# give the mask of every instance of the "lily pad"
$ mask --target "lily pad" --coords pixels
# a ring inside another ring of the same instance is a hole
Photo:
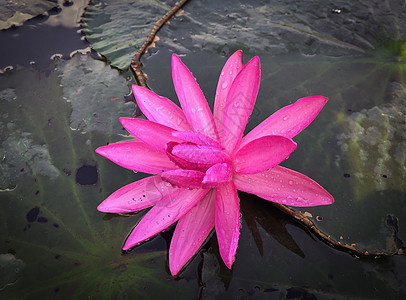
[[[86,39],[91,43],[93,48],[99,52],[109,60],[111,65],[123,70],[128,68],[132,57],[141,46],[152,28],[157,17],[163,15],[171,7],[163,1],[154,1],[138,0],[136,1],[99,1],[92,3],[86,10],[85,15],[82,21],[84,28],[82,32],[86,34]]]
[[[103,132],[109,132],[117,134],[125,133],[116,116],[129,115],[135,111],[134,103],[123,103],[123,95],[128,93],[126,79],[119,75],[119,72],[111,69],[108,65],[84,55],[76,55],[67,63],[58,63],[57,70],[61,72],[61,84],[63,88],[63,98],[71,104],[72,110],[70,117],[70,128],[84,133],[96,131]]]
[[[184,7],[184,11],[173,19],[158,32],[159,41],[155,44],[160,49],[170,49],[178,54],[202,50],[229,55],[231,49],[239,48],[256,53],[265,53],[276,55],[297,52],[307,55],[322,54],[332,56],[362,55],[365,51],[376,48],[377,44],[387,41],[388,37],[399,40],[406,40],[405,23],[406,6],[398,1],[384,2],[378,0],[370,1],[359,1],[350,4],[346,1],[324,1],[316,0],[303,2],[291,1],[275,1],[271,4],[260,1],[211,1],[190,1]],[[128,68],[131,58],[141,46],[153,25],[169,8],[172,1],[121,1],[105,0],[92,3],[88,9],[84,19],[84,32],[94,48],[108,59],[112,65],[122,69]]]
[[[126,172],[110,163],[96,158],[95,148],[113,140],[123,139],[121,127],[115,125],[118,115],[131,116],[134,109],[134,103],[124,103],[122,96],[127,90],[126,80],[115,70],[87,56],[76,55],[71,61],[57,61],[53,72],[45,74],[30,68],[8,71],[1,75],[0,91],[1,123],[1,177],[2,189],[0,193],[1,219],[0,234],[2,259],[12,257],[15,263],[25,262],[24,273],[18,272],[14,276],[1,265],[3,277],[0,297],[5,299],[48,298],[63,298],[106,297],[110,298],[143,297],[156,294],[154,290],[149,290],[148,285],[154,282],[162,290],[172,289],[163,279],[169,277],[165,271],[166,253],[162,247],[141,250],[137,255],[122,255],[119,247],[124,237],[116,233],[129,231],[134,224],[134,219],[123,216],[109,218],[96,210],[97,205],[114,189],[139,177],[130,171]],[[83,183],[77,176],[83,166],[91,166],[95,171],[96,180],[89,183]],[[88,122],[82,126],[81,120],[93,120],[95,112],[102,119],[97,123]],[[77,80],[85,76],[82,72],[86,73],[86,81]],[[150,268],[157,263],[160,268]],[[112,101],[113,96],[120,98]]]
[[[25,21],[34,17],[42,14],[53,8],[58,7],[58,0],[25,0],[15,1],[0,0],[0,30],[6,29],[12,26],[21,25]]]

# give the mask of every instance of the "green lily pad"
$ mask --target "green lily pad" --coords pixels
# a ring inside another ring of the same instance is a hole
[[[108,298],[143,297],[156,294],[148,286],[153,283],[155,287],[160,286],[160,291],[172,289],[164,279],[171,277],[165,270],[166,252],[160,247],[139,249],[137,255],[122,255],[120,248],[126,233],[130,231],[139,216],[130,218],[126,216],[108,216],[96,210],[97,205],[113,190],[140,177],[96,156],[94,149],[111,141],[123,139],[123,131],[118,122],[117,116],[131,116],[134,109],[134,103],[125,103],[121,96],[128,91],[126,80],[104,63],[83,55],[77,55],[68,61],[58,61],[52,72],[45,74],[30,68],[8,71],[1,75],[0,92],[1,122],[0,127],[1,139],[0,152],[3,159],[0,163],[1,170],[0,215],[1,258],[8,258],[8,264],[1,262],[2,275],[0,298],[5,299],[60,298]],[[12,272],[5,268],[16,263],[25,265],[24,272]],[[83,168],[87,168],[91,180],[82,181]],[[160,268],[152,268],[157,264]]]
[[[152,1],[138,0],[136,1],[99,1],[92,3],[86,10],[85,15],[82,21],[83,28],[82,32],[86,35],[86,39],[91,43],[93,48],[104,56],[110,61],[111,65],[123,70],[128,68],[132,57],[141,46],[152,28],[158,16],[165,14],[171,7],[162,1]]]
[[[380,42],[386,42],[388,37],[399,40],[406,40],[406,22],[404,17],[406,10],[405,5],[378,1],[360,1],[350,4],[344,0],[327,2],[318,0],[302,2],[292,1],[275,1],[271,4],[260,1],[212,1],[191,1],[186,4],[183,13],[175,17],[158,32],[159,41],[155,44],[160,49],[169,49],[177,53],[186,53],[203,49],[208,52],[229,54],[230,49],[238,48],[248,50],[253,53],[264,52],[275,55],[297,52],[307,55],[321,54],[335,56],[361,55],[367,50],[374,49]],[[121,69],[128,68],[132,57],[141,46],[155,23],[169,8],[171,1],[121,1],[105,0],[91,4],[83,20],[84,32],[92,47],[106,57],[112,65]]]
[[[15,1],[0,0],[0,30],[6,29],[12,26],[21,25],[25,21],[34,17],[42,14],[53,8],[58,7],[58,0],[25,0]]]
[[[115,71],[111,70],[110,66],[83,55],[76,55],[67,63],[61,63],[57,65],[57,69],[62,73],[61,78],[61,84],[63,88],[63,98],[71,104],[72,110],[70,117],[70,128],[84,133],[96,131],[101,132],[109,132],[117,134],[126,134],[116,116],[130,115],[135,111],[135,107],[133,103],[123,104],[123,95],[129,92],[126,88],[126,80]]]

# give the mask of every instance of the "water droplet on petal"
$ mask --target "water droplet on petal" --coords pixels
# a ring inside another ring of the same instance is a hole
[[[224,76],[224,71],[222,71],[221,74],[221,76]]]
[[[290,184],[288,185],[293,185],[293,181],[291,180],[290,179],[288,183]]]
[[[285,121],[289,119],[288,118],[290,117],[287,116],[283,117],[284,122]]]
[[[227,88],[228,84],[227,82],[223,82],[221,87],[224,89]]]

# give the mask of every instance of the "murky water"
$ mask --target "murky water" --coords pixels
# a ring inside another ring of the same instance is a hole
[[[5,30],[0,31],[0,69],[1,70],[7,67],[26,66],[34,64],[39,70],[50,66],[50,60],[54,57],[61,57],[66,59],[70,57],[77,51],[85,52],[90,51],[88,42],[84,40],[84,35],[79,32],[80,28],[78,22],[85,6],[88,1],[87,0],[76,1],[72,6],[63,6],[57,9],[53,9],[44,14],[24,22],[23,26],[19,26]]]

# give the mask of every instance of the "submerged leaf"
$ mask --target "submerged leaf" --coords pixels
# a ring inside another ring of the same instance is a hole
[[[343,163],[346,167],[350,176],[351,176],[357,198],[366,199],[371,190],[375,190],[378,192],[388,190],[398,190],[406,193],[406,188],[404,181],[406,174],[406,86],[396,82],[392,82],[389,87],[389,91],[392,97],[390,102],[369,108],[365,108],[358,112],[353,112],[348,116],[343,116],[342,123],[345,131],[337,136],[338,143],[342,151],[342,155],[338,158],[337,163]]]

